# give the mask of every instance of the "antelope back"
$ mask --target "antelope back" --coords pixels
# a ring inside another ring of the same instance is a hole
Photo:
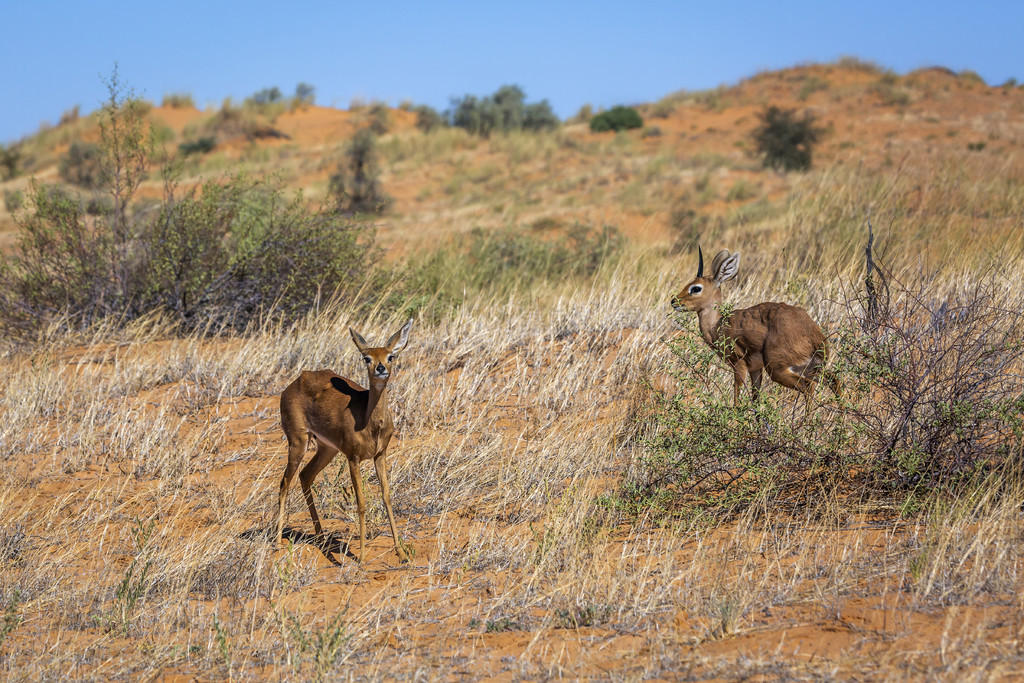
[[[826,338],[820,327],[803,308],[781,303],[764,303],[759,305],[767,309],[767,342],[765,346],[766,363],[779,366],[800,365],[808,363],[816,355],[825,353]]]

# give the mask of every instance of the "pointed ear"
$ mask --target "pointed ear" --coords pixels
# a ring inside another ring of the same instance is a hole
[[[730,253],[728,249],[724,249],[717,253],[713,260],[711,270],[711,274],[713,278],[724,260],[729,257]]]
[[[365,354],[365,349],[369,347],[368,343],[366,341],[360,334],[350,327],[350,334],[353,341],[361,353]]]
[[[735,252],[724,259],[714,271],[714,282],[719,285],[735,277],[738,271],[740,256],[740,252]],[[723,255],[720,252],[719,256]],[[716,256],[716,261],[719,259]]]
[[[410,319],[400,330],[390,337],[385,346],[390,349],[391,353],[396,353],[402,349],[407,345],[411,327],[413,323],[413,319]]]

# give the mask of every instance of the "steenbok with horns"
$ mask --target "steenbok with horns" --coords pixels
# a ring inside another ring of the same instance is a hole
[[[823,373],[828,352],[826,336],[804,309],[783,303],[766,302],[744,309],[735,309],[725,318],[719,309],[722,301],[721,284],[737,276],[740,254],[722,250],[713,259],[710,278],[704,276],[703,254],[699,247],[698,273],[671,301],[676,311],[690,310],[697,313],[701,337],[732,367],[734,374],[734,403],[738,405],[740,390],[749,374],[752,399],[757,402],[764,371],[778,384],[800,391],[810,400],[818,377]],[[839,387],[835,375],[825,373],[833,390],[839,396]]]

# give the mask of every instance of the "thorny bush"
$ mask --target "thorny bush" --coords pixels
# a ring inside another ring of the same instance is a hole
[[[1024,300],[999,292],[995,278],[967,283],[961,290],[935,295],[940,288],[933,278],[923,276],[910,286],[881,271],[873,276],[869,269],[868,292],[846,301],[844,319],[833,325],[830,365],[844,387],[841,399],[820,387],[809,412],[797,393],[776,387],[763,393],[758,406],[746,401],[732,407],[729,372],[714,351],[705,345],[690,321],[683,321],[688,330],[669,346],[676,362],[668,369],[676,382],[672,391],[652,392],[655,428],[638,463],[625,480],[619,501],[635,511],[651,509],[669,513],[694,506],[729,513],[771,498],[774,507],[822,501],[822,493],[850,500],[896,501],[907,511],[927,495],[953,495],[999,471],[1018,471],[1024,443],[1024,385],[1020,361],[1024,347]]]

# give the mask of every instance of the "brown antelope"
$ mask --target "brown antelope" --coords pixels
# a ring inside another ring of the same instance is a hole
[[[802,392],[810,401],[818,375],[822,372],[828,352],[826,336],[804,309],[783,303],[766,302],[744,309],[735,309],[725,318],[719,308],[722,301],[721,285],[737,275],[740,254],[722,250],[713,258],[711,279],[704,276],[703,254],[699,247],[698,274],[671,301],[676,311],[688,310],[697,312],[701,337],[732,367],[734,374],[734,403],[738,406],[740,390],[746,378],[750,375],[752,399],[757,402],[764,370],[776,383]],[[832,389],[838,396],[839,388],[834,375],[828,375]]]
[[[369,389],[364,389],[355,382],[328,370],[305,371],[282,392],[281,399],[281,423],[288,442],[288,461],[280,486],[276,537],[279,543],[282,537],[285,504],[290,484],[302,460],[310,436],[317,441],[316,453],[299,475],[301,486],[317,535],[324,533],[314,504],[311,487],[316,476],[341,452],[346,456],[356,499],[359,522],[359,550],[357,558],[361,563],[364,556],[365,528],[365,503],[359,470],[360,461],[373,459],[397,554],[403,563],[409,561],[400,544],[394,520],[387,477],[386,452],[394,430],[392,415],[385,397],[385,391],[398,352],[406,346],[413,321],[411,319],[381,347],[372,347],[351,327],[350,334],[366,365]]]

